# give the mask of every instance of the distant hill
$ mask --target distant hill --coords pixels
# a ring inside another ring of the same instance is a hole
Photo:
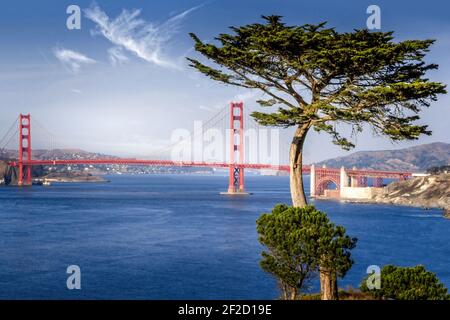
[[[349,168],[353,167],[380,170],[407,171],[425,171],[432,167],[436,167],[445,166],[450,164],[450,144],[446,143],[437,142],[435,143],[425,144],[413,147],[395,150],[369,151],[362,151],[353,153],[347,156],[339,157],[323,161],[316,165],[325,165],[329,167],[334,167],[338,168],[342,166]]]
[[[93,159],[102,158],[115,159],[119,159],[119,157],[97,153],[89,152],[79,149],[57,149],[49,150],[41,149],[37,149],[32,151],[33,159],[43,160],[52,159],[58,159],[62,160],[67,159]],[[4,150],[0,150],[0,159],[17,159],[18,155],[16,150],[6,150],[2,149]]]

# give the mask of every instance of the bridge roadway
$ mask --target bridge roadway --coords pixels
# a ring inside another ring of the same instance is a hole
[[[45,166],[60,165],[105,165],[109,164],[126,165],[157,166],[197,167],[229,168],[231,163],[219,162],[178,161],[166,160],[121,159],[74,159],[56,160],[24,160],[22,163],[23,166],[36,166],[41,165]],[[354,169],[346,169],[348,176],[359,177],[386,178],[398,179],[400,177],[408,178],[412,176],[412,173],[408,172],[384,171],[376,170]],[[241,164],[237,163],[232,165],[236,167],[247,169],[265,169],[285,171],[290,171],[290,167],[286,165],[258,164],[249,164],[245,163]],[[337,168],[330,168],[317,167],[314,169],[324,174],[328,173],[335,174],[341,170]],[[310,173],[311,169],[311,165],[303,165],[303,173]],[[19,165],[19,161],[13,161],[8,164],[14,167]]]
[[[45,166],[60,165],[105,165],[109,164],[126,165],[157,166],[166,166],[189,167],[201,167],[224,168],[229,168],[231,164],[223,162],[209,162],[187,161],[157,160],[124,159],[68,159],[66,160],[26,160],[22,161],[22,166],[37,166],[41,165]],[[249,169],[268,169],[285,171],[289,171],[289,165],[255,164],[234,164],[235,167]],[[20,161],[11,161],[8,165],[15,167],[19,165]],[[310,166],[303,166],[303,172],[310,172]]]

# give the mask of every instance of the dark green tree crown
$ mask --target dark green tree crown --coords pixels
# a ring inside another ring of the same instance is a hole
[[[363,30],[341,33],[332,28],[326,28],[324,23],[316,25],[286,26],[280,16],[263,16],[264,24],[255,23],[239,27],[231,27],[232,34],[220,34],[216,39],[221,46],[204,43],[194,34],[189,34],[195,40],[195,50],[214,63],[211,67],[195,59],[188,58],[191,66],[214,80],[246,88],[261,90],[268,99],[257,101],[263,106],[278,106],[278,112],[253,112],[253,116],[262,125],[311,128],[331,134],[335,143],[347,149],[355,145],[337,132],[336,123],[345,123],[351,125],[354,133],[362,131],[363,123],[369,123],[377,134],[386,135],[394,140],[416,139],[422,134],[432,134],[425,125],[416,124],[419,111],[437,99],[437,95],[445,93],[445,85],[425,79],[426,72],[437,68],[437,64],[426,64],[424,58],[434,40],[414,40],[393,42],[393,32],[371,32]]]
[[[288,206],[280,204],[275,206],[270,214],[264,214],[257,220],[257,228],[260,243],[268,249],[262,253],[261,265],[264,270],[275,275],[291,286],[296,287],[299,282],[303,281],[320,268],[324,268],[334,272],[343,277],[353,264],[350,252],[356,245],[357,239],[347,235],[344,227],[334,225],[324,212],[316,210],[314,206],[306,206],[301,208]]]
[[[372,294],[376,298],[407,300],[450,300],[450,296],[448,293],[447,289],[435,274],[426,270],[424,266],[420,265],[413,267],[400,267],[392,265],[385,265],[381,271],[381,289],[368,289],[367,282],[368,276],[363,280],[360,287],[362,291]]]

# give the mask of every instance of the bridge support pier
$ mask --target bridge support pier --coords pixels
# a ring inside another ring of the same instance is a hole
[[[227,192],[223,192],[220,194],[231,195],[247,195],[250,193],[245,192],[244,177],[244,168],[233,165],[230,165],[229,170],[229,184]]]
[[[315,197],[316,193],[316,179],[315,166],[313,163],[310,168],[310,197]]]
[[[344,188],[349,186],[349,178],[346,171],[344,166],[342,166],[340,170],[340,197],[342,197],[342,192],[344,189]]]

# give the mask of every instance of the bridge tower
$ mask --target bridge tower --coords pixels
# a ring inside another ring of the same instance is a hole
[[[19,157],[18,170],[19,168],[18,184],[19,186],[26,185],[32,185],[31,166],[24,166],[22,161],[30,161],[32,149],[31,148],[31,118],[30,114],[26,115],[20,114],[19,119]]]
[[[242,102],[238,103],[231,102],[230,105],[230,146],[229,153],[230,151],[229,168],[229,184],[228,191],[224,194],[235,195],[243,195],[248,194],[245,192],[244,177],[244,170],[243,166],[244,160],[244,111]]]

